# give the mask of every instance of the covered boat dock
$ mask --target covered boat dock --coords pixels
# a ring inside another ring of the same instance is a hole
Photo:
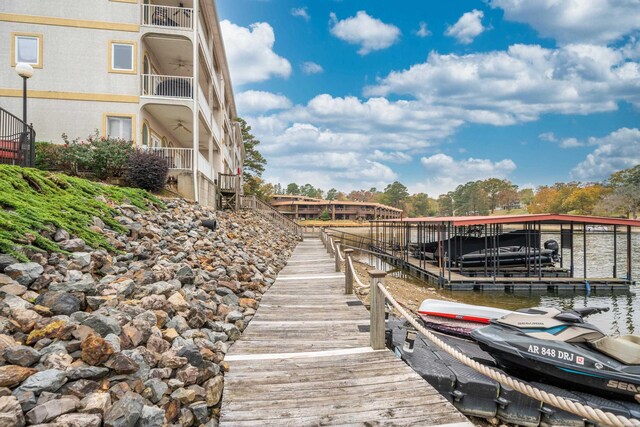
[[[597,290],[626,289],[634,282],[632,272],[633,234],[640,229],[640,220],[559,214],[529,214],[508,216],[429,217],[373,221],[370,226],[369,249],[391,264],[407,269],[412,273],[442,287],[454,290]],[[588,235],[606,236],[606,247],[590,248]],[[598,274],[589,274],[590,269]]]

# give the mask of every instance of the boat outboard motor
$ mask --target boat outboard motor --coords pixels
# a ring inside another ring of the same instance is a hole
[[[553,239],[550,239],[544,242],[544,248],[553,251],[552,254],[552,258],[554,262],[558,262],[560,258],[559,257],[559,245],[557,241]]]

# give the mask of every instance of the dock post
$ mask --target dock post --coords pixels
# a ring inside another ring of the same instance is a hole
[[[378,270],[371,270],[367,272],[371,278],[370,283],[370,345],[373,350],[379,350],[384,349],[385,345],[385,296],[379,288],[378,283],[384,284],[384,277],[386,276],[386,272]]]
[[[333,256],[332,249],[332,245],[333,235],[331,232],[327,232],[329,233],[326,233],[326,241],[327,253],[332,256]]]
[[[349,262],[354,251],[353,249],[344,249],[345,257],[345,294],[353,294],[353,272],[350,268],[350,264]]]
[[[334,256],[335,266],[335,270],[336,272],[340,272],[341,271],[340,252],[340,248],[339,243],[335,243],[335,252]]]

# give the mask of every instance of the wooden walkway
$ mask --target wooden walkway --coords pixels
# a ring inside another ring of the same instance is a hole
[[[334,272],[334,262],[327,254],[320,240],[316,238],[308,238],[299,245],[271,288],[264,295],[255,316],[239,340],[232,346],[225,359],[230,369],[226,375],[220,422],[220,426],[307,426],[340,425],[391,426],[402,425],[465,427],[474,426],[416,373],[389,350],[373,351],[369,346],[369,313],[354,295],[344,295],[344,274]]]

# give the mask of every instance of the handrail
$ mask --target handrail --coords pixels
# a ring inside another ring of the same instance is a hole
[[[290,219],[285,216],[263,201],[259,199],[254,195],[248,196],[243,195],[241,198],[241,207],[245,209],[252,209],[260,213],[261,215],[280,227],[293,233],[297,236],[301,238],[303,237],[303,232],[302,228]]]
[[[170,29],[178,29],[182,30],[187,29],[193,29],[193,19],[192,21],[193,8],[147,4],[143,4],[142,7],[141,20],[141,24],[147,26],[162,27]]]

